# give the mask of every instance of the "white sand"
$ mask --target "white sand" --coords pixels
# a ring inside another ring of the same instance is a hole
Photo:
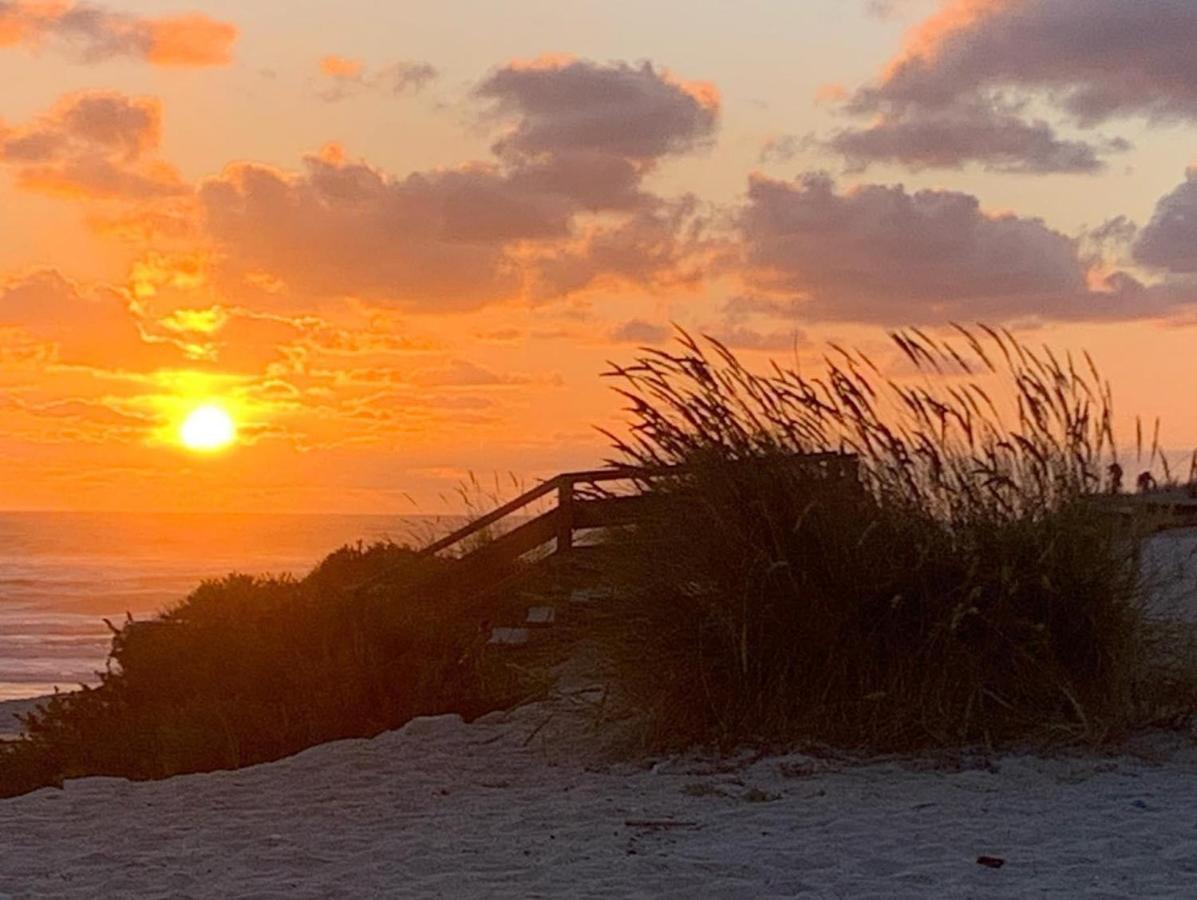
[[[536,730],[561,703],[496,715],[468,726],[453,716],[419,720],[377,739],[325,745],[276,764],[144,784],[91,778],[0,804],[0,896],[253,896],[257,897],[466,896],[882,897],[1193,896],[1197,886],[1197,752],[1184,742],[1154,742],[1159,759],[1040,759],[1009,755],[984,766],[946,768],[891,762],[849,767],[792,755],[722,766],[696,759],[666,761],[654,768],[586,764],[585,736],[570,728]],[[975,863],[982,853],[1007,860],[996,870]],[[641,824],[645,820],[691,823],[672,828]]]

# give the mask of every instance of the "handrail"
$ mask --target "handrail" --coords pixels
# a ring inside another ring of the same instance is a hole
[[[557,476],[488,513],[427,546],[420,551],[420,555],[431,556],[459,542],[559,488],[559,484],[563,476]]]
[[[557,554],[572,549],[574,530],[626,523],[633,506],[626,503],[629,498],[580,500],[574,496],[577,484],[597,484],[620,480],[641,481],[693,472],[693,465],[663,465],[658,466],[614,466],[602,469],[560,474],[423,548],[418,555],[429,558],[555,491],[558,495],[557,506],[465,556],[462,561],[501,563],[505,565],[536,548],[555,540]],[[785,461],[807,464],[835,461],[850,463],[856,460],[855,455],[844,453],[819,453],[815,454],[795,454]],[[362,590],[383,582],[394,570],[388,569],[355,586],[355,590]],[[758,464],[765,460],[744,460]],[[426,576],[419,583],[429,581]]]
[[[420,551],[420,555],[431,556],[456,544],[535,501],[556,491],[559,496],[559,506],[567,509],[573,499],[573,490],[577,484],[596,484],[620,480],[645,480],[683,474],[693,470],[694,466],[684,465],[614,466],[601,469],[563,473],[545,482],[427,546]],[[806,464],[855,458],[850,454],[836,453],[796,454],[791,459]],[[565,523],[562,528],[561,540],[569,544]]]
[[[421,555],[433,555],[463,540],[550,493],[580,484],[595,484],[618,480],[631,480],[661,477],[686,471],[688,466],[669,466],[647,467],[620,466],[596,470],[563,473],[543,483],[427,546],[420,551]]]

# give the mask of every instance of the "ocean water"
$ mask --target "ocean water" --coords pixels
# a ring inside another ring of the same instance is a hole
[[[231,515],[64,513],[0,513],[0,701],[44,695],[56,687],[68,689],[97,680],[96,672],[104,669],[111,634],[103,618],[119,623],[128,614],[143,619],[181,600],[204,579],[231,573],[305,574],[328,553],[348,543],[385,539],[418,543],[439,527],[424,517],[328,515]]]

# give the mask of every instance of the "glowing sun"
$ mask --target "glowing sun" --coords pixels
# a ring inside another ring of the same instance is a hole
[[[229,446],[235,441],[237,434],[236,425],[227,411],[215,404],[207,404],[197,408],[188,415],[179,429],[179,438],[183,446],[195,452],[216,452]]]

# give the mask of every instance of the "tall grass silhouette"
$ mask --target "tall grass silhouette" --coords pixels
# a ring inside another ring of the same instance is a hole
[[[862,352],[833,346],[815,375],[780,366],[756,374],[719,342],[681,334],[673,352],[652,350],[610,373],[628,403],[629,429],[612,437],[620,465],[686,466],[684,473],[642,480],[637,489],[656,498],[644,520],[608,541],[581,571],[599,572],[614,590],[581,624],[580,634],[597,645],[620,703],[639,718],[652,745],[800,742],[884,750],[1119,737],[1140,726],[1188,720],[1197,704],[1192,632],[1149,616],[1138,554],[1144,525],[1101,506],[1116,459],[1111,390],[1091,361],[1029,348],[1004,331],[981,326],[945,341],[912,329],[892,336],[910,378],[890,378]],[[302,581],[234,576],[207,583],[155,621],[116,629],[110,668],[99,687],[55,697],[29,719],[26,739],[0,747],[0,797],[86,774],[152,778],[264,762],[328,740],[372,735],[421,715],[455,712],[471,718],[541,691],[556,651],[538,669],[505,664],[486,652],[487,621],[524,612],[520,592],[480,597],[452,575],[461,562],[386,544],[337,550]],[[463,502],[488,494],[476,479],[463,486]],[[549,583],[553,567],[530,567]]]
[[[939,340],[913,328],[891,335],[899,358],[915,378],[890,378],[864,353],[833,345],[816,375],[780,366],[754,373],[720,342],[681,333],[673,351],[646,350],[634,363],[611,370],[631,416],[627,436],[611,435],[621,464],[689,466],[689,473],[646,488],[662,496],[656,515],[608,551],[607,569],[616,589],[595,626],[615,683],[626,704],[644,719],[646,741],[659,745],[752,740],[825,742],[883,750],[1029,739],[1101,739],[1193,709],[1195,682],[1174,632],[1153,627],[1144,611],[1138,525],[1103,513],[1094,501],[1116,452],[1111,389],[1091,361],[1029,348],[1005,331],[981,326]],[[849,453],[856,469],[803,463],[797,454]]]

